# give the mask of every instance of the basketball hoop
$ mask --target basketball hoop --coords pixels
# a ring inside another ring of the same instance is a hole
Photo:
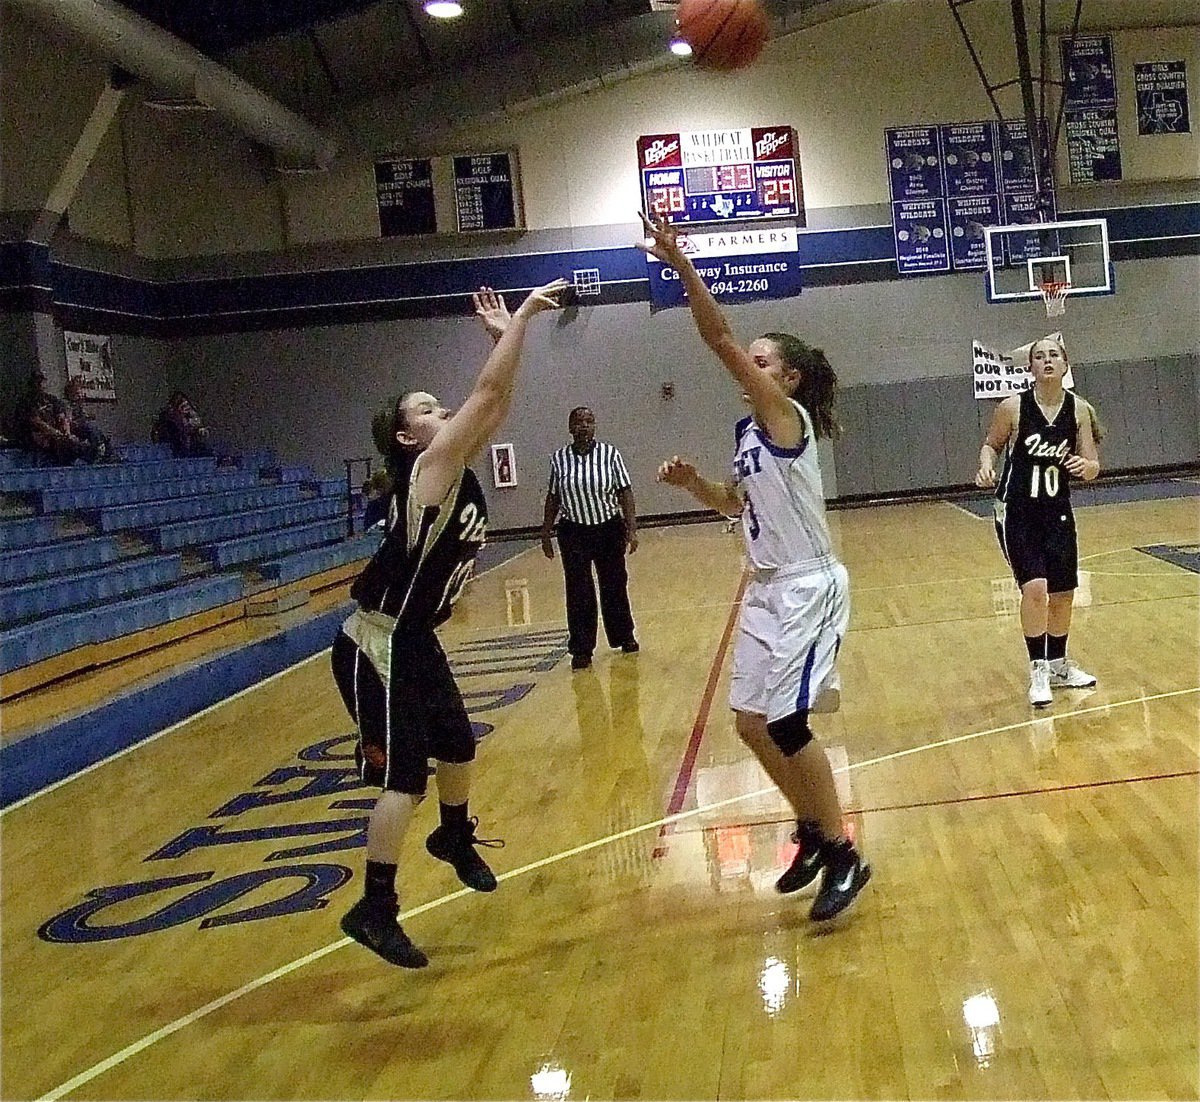
[[[1053,318],[1064,315],[1067,295],[1071,285],[1068,281],[1044,281],[1039,285],[1045,305],[1047,317]]]

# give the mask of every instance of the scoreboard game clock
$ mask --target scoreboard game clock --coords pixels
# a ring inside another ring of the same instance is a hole
[[[649,217],[664,216],[671,224],[692,224],[787,218],[804,225],[803,187],[797,163],[794,130],[789,125],[650,135],[637,139],[644,213]]]

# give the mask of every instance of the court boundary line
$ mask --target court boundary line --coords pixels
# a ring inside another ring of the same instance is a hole
[[[717,650],[712,661],[702,697],[679,768],[666,813],[671,816],[681,810],[691,785],[699,750],[706,732],[713,699],[724,665],[730,641],[740,613],[740,608],[751,574],[743,569]],[[673,833],[672,825],[665,824],[660,828],[659,842],[652,854],[652,859],[661,859],[669,849],[666,839]]]
[[[953,508],[977,521],[994,524],[994,517],[982,515],[973,512],[957,502],[942,499],[942,503],[953,507]]]
[[[273,970],[157,1029],[40,1096],[37,1102],[54,1102],[166,1038],[250,993],[354,942],[349,938],[341,938]],[[1151,695],[1145,695],[1050,716],[1041,716],[1014,723],[944,739],[854,763],[834,772],[848,772],[945,746],[1028,727],[1050,718],[1063,719],[1181,696],[1200,693],[1200,685]],[[582,844],[497,875],[497,881],[503,882],[643,832],[774,791],[775,785],[744,793],[636,826]],[[404,911],[399,917],[406,920],[474,893],[464,888]]]
[[[1024,789],[897,804],[846,808],[844,815],[862,815],[943,807],[1010,798],[1045,795],[1125,784],[1200,776],[1200,767],[1181,771],[1066,784],[1029,789]],[[725,823],[699,827],[695,830],[677,832],[682,834],[724,829],[732,827],[753,827],[795,822],[791,817],[772,817],[735,823]]]

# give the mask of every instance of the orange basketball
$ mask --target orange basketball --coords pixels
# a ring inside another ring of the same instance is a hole
[[[680,36],[691,45],[695,62],[705,68],[724,71],[740,69],[753,63],[760,54],[769,34],[769,19],[758,0],[680,0],[677,17]]]

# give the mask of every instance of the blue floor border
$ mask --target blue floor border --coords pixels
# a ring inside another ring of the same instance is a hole
[[[355,606],[348,601],[301,624],[179,672],[174,675],[0,748],[0,808],[5,808],[167,728],[331,646],[337,626]]]
[[[1194,573],[1200,574],[1200,550],[1194,545],[1173,545],[1157,544],[1159,545],[1138,546],[1136,550]]]

